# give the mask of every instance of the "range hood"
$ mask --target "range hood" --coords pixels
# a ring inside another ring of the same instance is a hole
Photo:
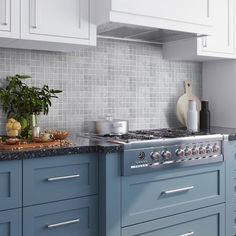
[[[168,42],[175,41],[183,39],[200,37],[207,36],[201,34],[201,35],[194,33],[183,32],[163,29],[154,28],[150,27],[133,25],[120,23],[109,22],[98,26],[97,33],[99,38],[110,38],[131,41],[136,41],[152,43],[157,44],[162,44]]]

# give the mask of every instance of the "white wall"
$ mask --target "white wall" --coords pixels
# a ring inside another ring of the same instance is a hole
[[[228,60],[224,61],[203,62],[203,98],[209,100],[211,116],[211,125],[215,126],[236,128],[236,60]]]

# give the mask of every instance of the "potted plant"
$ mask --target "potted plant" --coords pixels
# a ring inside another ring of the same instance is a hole
[[[22,131],[21,132],[21,136],[25,138],[29,138],[31,134],[32,123],[37,124],[37,116],[41,113],[47,115],[49,111],[49,107],[51,106],[51,98],[57,98],[56,94],[62,92],[61,90],[57,90],[51,89],[46,85],[41,88],[30,86],[23,82],[23,80],[31,78],[30,76],[26,75],[19,75],[17,74],[13,76],[8,76],[6,79],[6,84],[5,88],[0,88],[0,103],[2,106],[2,110],[6,113],[8,118],[14,118],[21,122]]]

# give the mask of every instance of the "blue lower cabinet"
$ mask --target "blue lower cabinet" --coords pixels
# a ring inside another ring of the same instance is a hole
[[[0,212],[0,235],[3,236],[22,236],[22,210],[20,209],[16,209],[12,210],[4,211]]]
[[[98,217],[97,196],[90,196],[77,199],[61,201],[57,202],[51,203],[28,207],[23,208],[23,236],[89,236],[94,236],[98,235]]]
[[[179,172],[177,171],[170,173],[168,172],[160,174],[152,173],[148,175],[139,175],[122,178],[122,226],[125,226],[172,215],[209,206],[211,205],[218,204],[225,202],[225,192],[224,188],[225,182],[225,166],[223,162],[219,164],[202,166],[199,168],[189,168],[183,169]]]
[[[209,207],[182,214],[147,222],[148,223],[143,223],[132,226],[126,227],[122,229],[122,236],[135,236],[139,235],[148,236],[225,236],[225,208],[224,204]]]
[[[21,207],[22,201],[22,161],[2,161],[0,167],[0,210],[5,210],[10,209],[17,208]]]
[[[23,165],[24,170],[23,173],[23,205],[26,206],[69,199],[96,194],[98,191],[98,161],[95,154],[81,154],[77,155],[54,157],[40,159],[24,160]]]

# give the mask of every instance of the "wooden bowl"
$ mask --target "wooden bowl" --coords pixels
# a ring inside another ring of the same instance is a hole
[[[17,138],[8,138],[10,139],[6,139],[6,144],[10,145],[14,145],[19,143],[21,141]]]
[[[54,139],[59,140],[64,140],[68,137],[69,133],[68,131],[54,131],[56,132],[52,132],[52,134],[54,138]]]

